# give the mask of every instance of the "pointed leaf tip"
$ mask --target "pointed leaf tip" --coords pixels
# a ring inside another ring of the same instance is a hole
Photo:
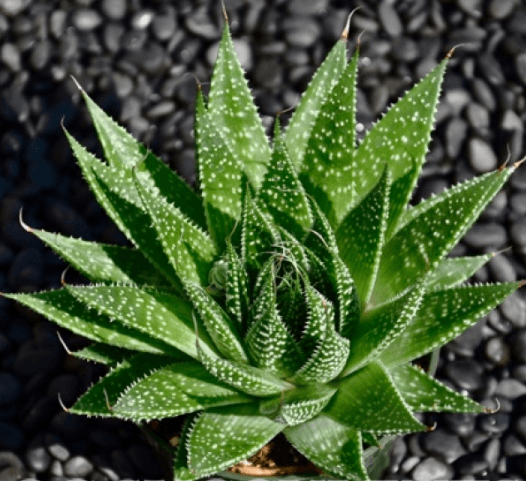
[[[19,223],[22,228],[27,232],[30,233],[34,233],[34,230],[27,225],[23,220],[22,217],[23,207],[21,207],[19,211]]]
[[[360,5],[352,10],[348,16],[345,27],[341,35],[340,40],[346,42],[348,39],[348,35],[349,33],[351,20],[354,13],[358,10],[362,8]]]

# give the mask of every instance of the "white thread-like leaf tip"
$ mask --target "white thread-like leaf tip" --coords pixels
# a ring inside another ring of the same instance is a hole
[[[358,6],[350,12],[347,19],[346,24],[343,31],[341,35],[341,40],[343,41],[347,41],[350,29],[350,25],[353,14],[358,10],[362,8],[361,6]]]
[[[69,413],[69,409],[65,407],[65,406],[61,398],[61,397],[60,393],[57,393],[58,401],[60,405],[64,412]]]
[[[22,228],[27,232],[30,233],[34,233],[34,230],[27,225],[23,220],[22,215],[23,211],[23,207],[21,207],[19,211],[19,223]]]
[[[84,93],[85,91],[78,81],[77,80],[73,75],[70,75],[71,80],[73,81],[75,85],[81,93]]]

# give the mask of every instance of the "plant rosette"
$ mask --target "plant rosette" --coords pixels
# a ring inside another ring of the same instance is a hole
[[[195,112],[195,133],[199,180],[196,191],[102,111],[81,88],[107,161],[97,159],[64,130],[80,167],[97,200],[133,247],[100,244],[25,227],[93,283],[87,286],[64,283],[61,289],[35,293],[5,294],[94,343],[70,355],[107,365],[110,371],[66,410],[81,415],[121,418],[141,423],[187,415],[176,447],[171,450],[173,479],[191,481],[221,472],[234,465],[252,456],[279,434],[331,479],[362,480],[373,478],[392,436],[429,430],[413,414],[423,412],[488,412],[483,406],[442,384],[411,362],[441,347],[488,313],[521,286],[521,282],[469,285],[465,281],[493,256],[446,257],[521,162],[465,181],[412,207],[408,204],[424,163],[449,54],[384,115],[357,145],[355,112],[359,48],[347,59],[347,29],[318,69],[284,130],[276,118],[272,145],[267,138],[235,51],[226,21],[207,99],[199,87]]]

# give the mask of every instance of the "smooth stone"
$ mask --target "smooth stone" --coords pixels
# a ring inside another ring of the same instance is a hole
[[[425,449],[429,454],[438,456],[442,458],[450,464],[458,458],[467,452],[461,443],[459,437],[449,433],[444,429],[439,428],[427,434],[424,438],[423,444]]]
[[[34,471],[40,473],[47,471],[51,463],[52,459],[45,447],[42,435],[39,435],[31,441],[25,454],[25,458],[30,468]]]
[[[111,20],[120,20],[124,18],[126,14],[127,8],[127,4],[126,0],[102,0],[101,7],[102,12]]]
[[[436,458],[431,457],[425,459],[414,468],[412,475],[412,479],[415,481],[426,481],[445,480],[452,479],[454,472],[450,466],[441,461]]]
[[[176,31],[177,27],[177,22],[174,8],[167,8],[163,11],[158,11],[155,16],[152,22],[152,29],[153,33],[158,40],[163,41],[167,41],[171,39]]]
[[[488,267],[493,276],[494,280],[498,282],[515,282],[517,279],[517,274],[513,265],[510,261],[506,256],[501,255],[499,256],[495,256],[489,263]]]
[[[14,452],[8,451],[0,452],[0,481],[16,481],[24,477],[26,473],[26,469],[22,461]]]
[[[64,463],[64,474],[69,477],[75,477],[84,478],[92,472],[94,467],[92,463],[87,459],[83,456],[74,456]]]
[[[319,39],[321,32],[320,26],[315,20],[310,17],[289,17],[283,21],[283,27],[285,39],[289,45],[296,47],[307,48],[313,46]]]
[[[220,32],[217,26],[212,22],[205,9],[198,9],[196,12],[186,18],[185,25],[188,30],[193,34],[200,37],[204,38],[208,40],[214,40],[220,37]]]
[[[506,413],[498,412],[493,414],[489,414],[486,416],[481,416],[478,422],[478,426],[483,432],[496,435],[501,434],[507,430],[510,424],[510,415]]]
[[[503,453],[507,456],[511,456],[523,454],[526,454],[526,446],[513,434],[506,434],[504,441],[503,448]]]
[[[522,83],[526,85],[526,53],[522,53],[515,58],[515,62],[516,70],[518,76]]]
[[[514,420],[514,426],[513,426],[516,433],[522,438],[523,442],[525,442],[526,440],[526,416],[524,415],[519,417],[519,418]]]
[[[475,425],[475,417],[473,414],[463,413],[447,413],[443,415],[445,420],[450,431],[459,436],[465,437],[473,433]]]
[[[509,340],[509,344],[511,348],[511,353],[515,360],[521,363],[526,363],[526,329],[522,329],[515,332],[510,336]]]
[[[113,53],[117,53],[121,48],[121,40],[125,32],[124,27],[120,24],[113,23],[109,23],[104,26],[102,37],[105,46],[109,52]],[[119,73],[117,72],[113,72],[113,76]]]
[[[499,382],[497,387],[496,394],[507,398],[513,400],[517,398],[526,394],[526,385],[518,380],[510,378],[504,379]]]
[[[0,0],[0,11],[4,13],[8,16],[14,17],[19,14],[29,6],[32,0]]]
[[[500,64],[494,56],[488,52],[481,52],[477,59],[480,71],[489,83],[495,86],[500,87],[504,84],[506,79],[501,69]]]
[[[473,248],[482,250],[484,248],[494,248],[498,249],[507,244],[507,231],[502,225],[495,222],[489,222],[487,223],[479,223],[474,225],[468,232],[464,238],[464,242]]]
[[[487,444],[484,449],[484,458],[488,463],[490,470],[494,470],[497,466],[501,449],[501,443],[500,439],[497,438],[490,440]]]
[[[502,337],[498,336],[487,340],[484,345],[484,353],[487,359],[491,362],[496,365],[505,365],[509,360],[510,356],[510,352],[509,348],[504,341]]]
[[[396,37],[400,36],[403,32],[403,25],[401,20],[391,1],[389,0],[382,0],[378,8],[378,17],[385,31],[392,37]]]
[[[72,18],[73,25],[82,32],[88,32],[93,30],[100,26],[103,20],[100,14],[96,10],[92,9],[79,9],[74,11]]]
[[[22,391],[22,384],[18,378],[12,374],[7,372],[2,372],[0,375],[0,406],[13,403],[17,401]]]
[[[447,124],[445,134],[446,141],[445,142],[446,152],[449,158],[456,159],[459,155],[466,137],[467,129],[468,127],[466,122],[462,119],[458,117],[453,117]]]
[[[517,4],[517,0],[491,0],[488,10],[491,16],[496,19],[501,20],[509,16],[513,11]]]
[[[517,245],[522,247],[526,246],[526,225],[522,219],[516,221],[511,225],[510,232],[510,237],[513,242]],[[526,201],[526,194],[523,196]]]
[[[479,78],[474,78],[472,82],[472,89],[475,99],[482,105],[491,112],[495,111],[497,105],[495,96],[491,88],[483,79]]]
[[[53,433],[47,433],[44,437],[44,443],[48,452],[56,459],[63,462],[70,458],[71,453],[59,436]]]
[[[483,140],[478,138],[473,138],[469,141],[468,150],[470,164],[475,172],[482,173],[493,171],[498,167],[498,160],[491,146]]]
[[[490,120],[489,113],[488,109],[481,105],[477,103],[472,102],[468,106],[466,110],[466,116],[469,123],[475,130],[477,132],[483,135],[487,134],[490,124]]]
[[[463,456],[456,461],[455,460],[454,466],[455,472],[462,476],[467,475],[473,475],[480,474],[488,468],[488,463],[486,459],[485,460],[481,453],[475,452]]]
[[[445,92],[444,97],[444,102],[450,106],[454,114],[454,115],[458,116],[471,101],[471,95],[466,89],[457,87],[458,88],[452,88]]]
[[[153,11],[149,10],[141,10],[134,13],[131,19],[131,24],[134,29],[139,30],[144,30],[148,28],[152,22],[155,15]]]
[[[287,8],[289,12],[295,15],[318,15],[327,13],[327,9],[329,4],[329,0],[292,0],[288,4]]]
[[[517,328],[521,329],[526,327],[526,307],[525,303],[521,298],[519,292],[515,292],[508,297],[507,297],[499,307],[500,312]]]
[[[523,383],[523,384],[526,383],[526,364],[522,364],[518,365],[515,365],[512,370],[511,375],[512,378],[519,381]]]
[[[14,44],[9,42],[5,42],[0,49],[0,58],[9,69],[14,72],[19,72],[22,66],[20,52]]]
[[[29,377],[35,375],[35,374],[48,373],[56,369],[60,364],[62,357],[62,353],[49,349],[34,349],[24,353],[20,353],[16,358],[14,366],[14,370],[17,375],[24,377]]]
[[[445,371],[447,376],[460,388],[472,391],[480,388],[483,383],[482,374],[483,376],[483,368],[472,359],[459,359],[446,364]]]
[[[235,50],[241,65],[245,71],[251,70],[253,63],[252,48],[248,42],[244,39],[233,39],[234,50]],[[206,53],[207,62],[208,62],[210,66],[213,66],[216,60],[219,46],[219,42],[214,42],[208,49]]]

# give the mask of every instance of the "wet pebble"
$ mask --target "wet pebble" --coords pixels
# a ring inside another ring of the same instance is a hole
[[[8,451],[0,452],[0,479],[3,481],[15,481],[20,479],[24,477],[26,470],[24,465],[21,459],[13,452]]]
[[[516,379],[508,378],[500,381],[497,386],[496,395],[503,396],[509,399],[513,400],[517,398],[526,394],[526,385],[523,383]]]
[[[502,337],[493,337],[485,342],[484,347],[484,353],[488,360],[490,360],[493,364],[498,365],[502,365],[506,364],[509,360],[510,355],[508,346],[504,341]]]
[[[517,74],[521,82],[526,85],[526,53],[522,53],[516,57],[515,62]]]
[[[485,416],[481,416],[478,421],[478,426],[480,430],[488,434],[497,435],[501,434],[509,428],[510,422],[510,415],[502,412],[498,412],[494,414],[489,414]]]
[[[315,44],[321,34],[321,30],[318,23],[310,17],[289,17],[283,23],[283,27],[287,43],[291,46],[304,48],[309,47]]]
[[[444,416],[447,426],[451,432],[459,436],[464,437],[468,436],[473,433],[475,425],[475,416],[471,414],[463,413],[446,413]]]
[[[83,478],[88,476],[93,470],[94,466],[88,459],[83,456],[74,456],[64,463],[64,474],[69,477],[74,477]]]
[[[460,456],[466,453],[465,449],[462,445],[458,437],[448,432],[444,429],[439,428],[427,434],[424,438],[423,444],[427,452],[433,455],[436,455],[442,458],[450,464]]]
[[[16,72],[21,71],[21,59],[20,54],[17,48],[13,43],[5,42],[0,49],[0,59],[11,71]]]
[[[519,293],[515,292],[504,300],[502,304],[499,307],[499,309],[510,322],[517,328],[522,328],[526,327],[526,309],[525,302],[521,298]]]
[[[474,475],[481,474],[484,470],[488,468],[488,463],[481,453],[476,452],[474,453],[470,453],[459,458],[454,464],[455,470],[458,474],[462,476],[467,475]]]
[[[414,468],[412,475],[412,479],[415,481],[425,481],[444,480],[451,479],[454,474],[453,470],[450,465],[446,464],[438,459],[433,457],[425,459]]]
[[[469,158],[470,164],[475,172],[479,173],[483,173],[495,170],[498,166],[498,160],[493,150],[489,144],[483,140],[478,138],[472,138],[469,142],[468,146]]]
[[[61,438],[55,434],[51,433],[47,433],[44,437],[44,444],[47,450],[51,456],[56,459],[63,462],[67,460],[71,454],[69,450],[65,445]]]
[[[26,460],[30,468],[34,471],[38,473],[42,473],[46,471],[49,467],[51,463],[52,459],[45,447],[44,441],[42,435],[39,435],[31,441],[25,455]]]
[[[495,222],[488,223],[479,223],[473,226],[468,232],[464,238],[464,242],[475,249],[491,248],[495,248],[497,249],[503,247],[507,242],[507,234],[506,230],[502,225]]]
[[[378,17],[385,31],[392,37],[397,37],[401,35],[403,31],[403,25],[401,20],[391,1],[389,0],[382,0],[379,6],[378,11]]]
[[[102,22],[102,18],[99,13],[95,10],[91,9],[79,9],[74,12],[72,19],[73,25],[82,32],[88,32],[93,30],[100,26]]]
[[[491,259],[488,265],[489,269],[492,274],[495,281],[502,282],[513,282],[517,280],[517,275],[515,269],[511,263],[506,256],[502,255],[498,255]]]
[[[513,333],[510,337],[509,342],[511,349],[512,355],[517,362],[526,363],[526,329],[522,329]]]
[[[526,446],[518,439],[516,435],[509,433],[504,438],[503,449],[503,453],[507,456],[511,456],[523,454],[526,454]]]
[[[462,119],[458,117],[455,117],[449,121],[446,128],[446,140],[445,144],[448,157],[452,159],[456,159],[460,153],[463,144],[466,138],[467,129],[468,127],[466,122]]]
[[[187,17],[185,23],[186,28],[193,34],[200,37],[210,40],[214,40],[219,38],[220,32],[217,26],[212,22],[205,9],[199,9]]]
[[[522,219],[520,219],[512,224],[510,231],[510,238],[516,245],[521,246],[526,246],[526,225]],[[526,194],[524,198],[526,201]],[[522,196],[520,200],[523,200]],[[521,206],[521,208],[525,206]]]
[[[170,8],[163,12],[159,12],[153,19],[152,24],[152,30],[157,39],[161,41],[166,41],[173,37],[177,27],[177,22],[174,9]]]
[[[287,8],[290,13],[296,15],[317,15],[326,13],[329,2],[328,0],[291,0],[288,4]]]

